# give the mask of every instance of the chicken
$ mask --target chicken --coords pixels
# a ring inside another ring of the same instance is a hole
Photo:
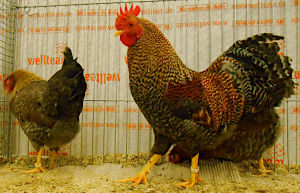
[[[127,58],[129,73],[129,85],[131,93],[136,103],[147,120],[154,130],[155,140],[151,151],[152,157],[138,174],[132,178],[120,180],[122,182],[133,182],[135,186],[143,182],[147,183],[146,176],[154,165],[169,149],[175,143],[192,157],[191,178],[178,185],[190,188],[203,179],[198,178],[198,158],[203,151],[218,151],[218,147],[230,141],[237,141],[248,149],[244,149],[244,157],[260,158],[263,150],[273,144],[278,134],[278,127],[273,128],[274,125],[279,125],[278,118],[274,108],[279,105],[283,98],[288,98],[293,94],[294,84],[292,77],[292,70],[289,57],[278,55],[279,47],[276,41],[284,38],[271,34],[260,34],[236,42],[210,65],[205,71],[197,72],[187,67],[178,56],[170,43],[158,28],[151,22],[145,19],[137,17],[140,11],[140,6],[132,7],[129,10],[125,4],[125,10],[120,9],[115,24],[117,31],[114,36],[119,36],[122,43],[128,47]],[[253,138],[246,139],[252,143],[244,144],[245,139],[249,133],[253,134]],[[259,152],[252,148],[253,143],[258,147]],[[255,143],[262,138],[265,143]],[[255,138],[258,134],[261,137]],[[248,125],[249,120],[252,124]]]
[[[76,135],[79,130],[79,116],[82,111],[83,105],[83,100],[85,96],[85,92],[87,87],[83,73],[83,69],[79,63],[73,57],[71,51],[67,46],[64,51],[64,61],[61,69],[57,72],[47,81],[35,74],[24,70],[17,70],[13,72],[5,79],[4,84],[5,93],[7,94],[11,93],[9,100],[9,105],[14,115],[18,120],[22,129],[30,141],[32,145],[38,152],[37,160],[34,170],[24,171],[27,173],[44,172],[45,170],[41,165],[41,157],[44,144],[50,148],[51,152],[50,168],[53,168],[56,153],[61,145],[69,143]]]

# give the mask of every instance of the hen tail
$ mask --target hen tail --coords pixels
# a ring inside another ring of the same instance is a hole
[[[228,49],[221,57],[230,57],[240,62],[240,66],[234,68],[239,68],[239,72],[241,73],[242,80],[238,80],[240,81],[244,91],[245,101],[245,107],[249,106],[248,110],[251,109],[257,111],[267,106],[272,107],[279,106],[283,98],[287,98],[294,94],[294,90],[295,84],[292,78],[291,57],[280,55],[278,53],[280,49],[276,41],[284,39],[284,37],[271,34],[272,33],[264,33],[262,34],[253,36],[243,40],[239,40]]]
[[[70,115],[70,114],[75,113],[76,116],[80,114],[82,110],[83,102],[87,86],[83,72],[85,72],[81,65],[77,61],[77,59],[74,59],[71,50],[66,46],[64,53],[64,60],[63,64],[62,69],[57,72],[48,80],[49,92],[49,96],[50,100],[53,100],[57,102],[57,109],[59,113]]]
[[[72,53],[71,49],[69,47],[65,47],[63,54],[64,54],[64,59],[62,67],[63,68],[70,66],[73,66],[80,67],[82,66],[78,63],[77,62],[77,58],[74,59]]]

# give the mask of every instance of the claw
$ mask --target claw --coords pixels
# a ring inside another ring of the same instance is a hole
[[[257,175],[252,175],[254,176],[263,177],[268,176],[266,175],[273,172],[273,170],[260,170],[261,174]]]
[[[184,182],[176,184],[179,186],[182,186],[188,188],[192,188],[197,182],[201,182],[203,181],[202,179],[198,177],[198,173],[194,173],[193,172],[192,177],[191,179],[182,179]]]
[[[148,184],[148,182],[146,176],[149,172],[150,174],[150,170],[154,165],[161,157],[161,155],[159,154],[154,154],[144,167],[140,173],[135,177],[130,178],[126,179],[118,180],[118,182],[134,182],[133,184],[134,186],[139,185],[142,181],[146,184]]]
[[[130,178],[126,179],[118,180],[118,182],[125,182],[123,183],[128,182],[134,182],[133,184],[134,186],[138,185],[142,182],[145,182],[143,183],[148,184],[147,178],[146,177],[146,173],[141,173],[139,174],[135,177]]]
[[[181,179],[182,181],[187,182],[191,182],[191,179]]]
[[[139,185],[142,181],[146,184],[148,184],[147,177],[146,179],[146,174],[139,174],[135,177],[134,177],[126,179],[116,180],[119,182],[125,183],[128,182],[135,182],[131,185],[135,186]]]
[[[195,155],[192,159],[191,175],[191,179],[184,179],[182,180],[186,182],[179,183],[176,185],[181,186],[188,188],[192,188],[197,182],[201,182],[203,181],[202,179],[198,177],[198,170],[199,172],[198,163],[199,153]]]
[[[33,170],[21,171],[21,173],[26,174],[36,173],[45,172],[46,170],[42,167],[38,167],[40,168],[34,168]]]
[[[41,157],[43,149],[43,146],[41,146],[39,152],[38,151],[37,162],[35,164],[35,169],[26,171],[22,171],[21,173],[29,174],[32,173],[38,173],[47,171],[41,166]]]
[[[261,171],[261,176],[265,176],[269,173],[272,173],[274,171],[272,170],[265,170]]]
[[[272,173],[274,171],[272,170],[266,170],[264,164],[262,157],[259,161],[259,164],[260,170],[258,170],[262,173],[259,175],[252,175],[255,176],[263,177],[267,176],[268,173]]]

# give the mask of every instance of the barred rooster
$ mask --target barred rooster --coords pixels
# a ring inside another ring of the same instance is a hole
[[[4,84],[5,93],[7,94],[11,93],[9,101],[9,105],[13,113],[18,120],[22,129],[30,141],[33,146],[38,151],[37,161],[33,170],[26,171],[23,173],[33,173],[44,172],[45,170],[41,165],[41,157],[44,145],[48,146],[51,151],[51,155],[50,168],[53,168],[55,156],[60,146],[68,143],[75,137],[79,130],[79,116],[82,111],[83,105],[83,100],[85,96],[85,92],[87,87],[83,73],[83,69],[79,63],[73,57],[71,51],[67,46],[64,51],[64,60],[62,68],[57,72],[47,81],[35,74],[24,70],[17,70],[13,72],[5,79]]]
[[[219,154],[236,147],[234,156],[244,159],[252,158],[259,159],[264,151],[273,144],[278,136],[278,116],[274,109],[279,105],[283,98],[288,98],[293,94],[294,84],[292,77],[292,70],[289,57],[278,55],[279,47],[276,41],[284,38],[268,33],[253,36],[246,39],[238,41],[212,63],[209,68],[202,72],[193,71],[184,64],[162,32],[150,21],[137,17],[140,11],[140,6],[128,9],[125,3],[125,10],[120,9],[115,24],[117,31],[114,36],[119,36],[122,43],[128,47],[127,58],[129,73],[129,85],[131,93],[136,103],[147,120],[154,129],[155,139],[151,152],[152,156],[140,173],[135,177],[122,180],[120,182],[134,182],[135,186],[143,181],[147,183],[146,176],[155,163],[168,151],[172,144],[176,144],[192,157],[191,178],[178,185],[190,188],[194,186],[197,182],[203,180],[198,177],[198,163],[199,153],[206,152],[215,152]],[[218,153],[218,148],[225,144],[229,147]],[[239,143],[240,147],[236,145],[232,146],[233,142]]]

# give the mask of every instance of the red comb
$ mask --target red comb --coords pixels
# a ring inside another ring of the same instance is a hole
[[[125,10],[124,12],[120,6],[120,14],[118,13],[116,14],[120,17],[121,15],[121,17],[125,17],[123,16],[127,17],[132,15],[137,16],[138,16],[138,15],[140,12],[140,8],[141,7],[137,6],[133,9],[133,3],[131,6],[129,10],[128,11],[127,3],[125,3]]]

